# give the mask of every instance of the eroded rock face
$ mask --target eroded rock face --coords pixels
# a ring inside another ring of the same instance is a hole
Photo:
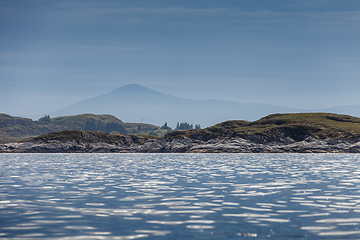
[[[61,141],[41,142],[32,141],[21,143],[12,143],[0,145],[0,152],[5,153],[19,153],[23,152],[30,153],[49,153],[98,152],[103,152],[114,153],[118,152],[149,153],[214,153],[218,152],[225,153],[317,153],[333,152],[354,153],[360,153],[360,142],[352,143],[336,139],[330,139],[320,140],[309,137],[304,140],[296,142],[292,139],[286,139],[276,142],[264,142],[257,139],[230,138],[228,139],[212,139],[208,141],[193,140],[188,138],[178,139],[154,139],[142,142],[134,143],[130,138],[123,142],[112,144],[104,142],[84,143],[73,141],[59,142]]]

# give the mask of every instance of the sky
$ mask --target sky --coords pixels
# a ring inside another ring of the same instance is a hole
[[[175,0],[88,1],[65,0],[61,1],[43,0],[24,1],[0,0],[0,112],[20,116],[39,115],[60,109],[82,100],[104,94],[127,84],[134,83],[174,96],[198,100],[207,99],[219,99],[247,103],[263,103],[292,108],[307,109],[325,108],[334,106],[360,104],[360,0],[224,0]]]

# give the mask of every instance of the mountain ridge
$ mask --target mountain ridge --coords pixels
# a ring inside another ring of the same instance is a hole
[[[145,122],[160,126],[167,122],[170,126],[175,127],[176,122],[190,122],[194,124],[199,124],[203,127],[207,127],[227,120],[236,119],[255,120],[270,114],[275,113],[298,112],[299,110],[266,104],[250,103],[241,103],[230,101],[216,99],[194,100],[176,97],[147,88],[137,84],[129,84],[116,89],[108,93],[81,101],[59,110],[48,114],[52,116],[72,115],[90,112],[96,114],[108,114],[113,115],[127,122],[139,122],[143,119]]]

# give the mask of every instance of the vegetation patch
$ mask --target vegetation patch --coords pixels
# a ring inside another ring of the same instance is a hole
[[[252,122],[242,121],[227,121],[204,129],[183,131],[174,132],[166,134],[165,137],[172,138],[184,138],[184,137],[206,141],[215,138],[228,138],[239,137],[252,140],[261,139],[261,141],[281,141],[286,138],[290,138],[296,141],[300,141],[305,139],[310,136],[317,139],[324,139],[335,138],[350,141],[360,141],[360,118],[350,116],[327,113],[298,113],[296,114],[273,114]]]
[[[336,139],[345,140],[351,142],[356,142],[360,141],[360,118],[344,115],[325,113],[299,113],[295,114],[273,114],[252,122],[240,120],[233,120],[220,123],[204,129],[196,129],[173,131],[165,124],[161,127],[148,124],[132,123],[125,123],[113,116],[109,115],[102,115],[86,114],[64,117],[50,118],[46,116],[40,121],[33,121],[30,119],[15,117],[4,114],[0,114],[0,143],[11,142],[27,139],[35,138],[34,140],[45,142],[54,141],[78,141],[86,143],[94,142],[121,143],[133,142],[141,144],[145,141],[151,139],[156,139],[164,135],[164,137],[170,139],[174,138],[179,139],[188,138],[196,140],[207,141],[213,139],[224,139],[240,137],[261,143],[276,141],[280,142],[289,141],[302,141],[308,137],[312,137],[316,139]],[[191,127],[190,123],[183,126]]]
[[[31,119],[18,117],[14,117],[6,114],[0,114],[0,143],[14,142],[28,139],[49,133],[67,130],[77,130],[100,131],[111,133],[131,134],[138,135],[147,135],[151,132],[154,135],[162,136],[171,130],[165,130],[159,127],[150,124],[136,123],[125,123],[111,115],[80,114],[80,115],[56,117],[57,118],[51,118],[48,114],[36,121]]]

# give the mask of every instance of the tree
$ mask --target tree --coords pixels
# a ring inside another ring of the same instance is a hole
[[[183,122],[179,124],[178,122],[177,125],[176,130],[186,130],[193,129],[193,125],[186,122]]]
[[[201,129],[201,128],[200,124],[196,124],[194,129]]]
[[[49,115],[44,115],[46,116],[42,117],[37,121],[42,122],[50,123],[51,121],[51,119]]]
[[[168,125],[166,121],[165,123],[161,128],[165,130],[171,129]]]

